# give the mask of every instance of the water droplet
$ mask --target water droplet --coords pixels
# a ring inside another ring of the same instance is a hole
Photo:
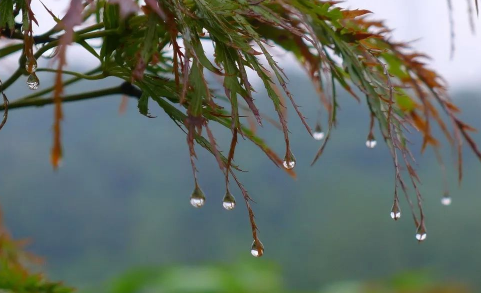
[[[391,218],[395,220],[396,221],[401,217],[401,213],[399,212],[391,212]]]
[[[224,197],[223,201],[223,205],[224,209],[229,210],[231,210],[235,208],[236,202],[234,197],[230,192],[228,189]]]
[[[321,140],[323,139],[325,135],[324,132],[320,131],[322,132],[314,132],[313,135],[314,139],[317,140]]]
[[[256,244],[256,241],[254,240],[251,247],[251,254],[255,257],[261,257],[263,255],[264,251],[264,247],[262,243],[259,240],[260,246],[259,248]]]
[[[377,145],[377,141],[376,141],[374,136],[371,132],[371,134],[369,134],[367,138],[366,145],[367,147],[372,149],[373,148]]]
[[[283,163],[284,168],[287,168],[285,169],[290,170],[294,168],[296,164],[296,160],[293,154],[289,151],[287,155],[285,157]]]
[[[202,207],[204,205],[205,201],[205,196],[203,192],[197,184],[190,198],[190,202],[193,207],[198,208]]]
[[[452,201],[452,198],[448,195],[444,195],[441,200],[441,202],[444,206],[448,206],[451,205]]]
[[[427,235],[426,230],[423,224],[421,224],[418,228],[416,232],[416,239],[420,242],[424,241],[426,239]]]
[[[38,89],[40,82],[38,78],[35,73],[33,73],[29,75],[26,82],[29,88],[29,89],[34,90]]]
[[[325,135],[323,131],[322,130],[321,125],[318,123],[315,128],[314,132],[313,133],[313,138],[318,141],[323,139]]]
[[[372,149],[373,148],[376,146],[377,142],[376,140],[368,140],[367,139],[366,144],[367,147]]]
[[[395,200],[390,214],[392,219],[394,219],[396,222],[401,216],[401,210],[399,206],[399,204],[397,200]]]
[[[27,57],[26,59],[25,68],[28,73],[34,73],[36,71],[37,67],[37,62],[35,58],[30,59]]]

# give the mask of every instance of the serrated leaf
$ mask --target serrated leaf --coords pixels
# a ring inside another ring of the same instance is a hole
[[[0,3],[0,29],[3,28],[8,28],[13,29],[15,24],[13,12],[14,8],[13,4],[13,0],[1,0]]]
[[[146,91],[141,96],[138,102],[138,106],[139,112],[143,115],[148,117],[149,116],[148,109],[148,104],[149,96]]]

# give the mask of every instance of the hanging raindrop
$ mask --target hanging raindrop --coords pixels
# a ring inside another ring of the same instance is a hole
[[[202,207],[204,205],[205,201],[205,196],[203,192],[197,184],[196,184],[195,188],[190,198],[190,202],[193,207],[198,208]]]
[[[26,82],[29,88],[29,89],[34,90],[38,89],[40,82],[38,78],[35,73],[33,73],[29,75]]]
[[[441,200],[441,202],[444,206],[448,206],[451,205],[452,201],[452,198],[448,195],[447,194],[443,196]]]
[[[401,216],[401,209],[400,209],[398,200],[396,199],[394,202],[392,209],[390,214],[392,219],[394,219],[396,222]]]
[[[251,254],[255,257],[261,257],[263,255],[264,251],[264,247],[262,243],[262,242],[259,241],[260,246],[259,248],[256,244],[256,241],[254,240],[251,247]]]
[[[229,192],[231,191],[227,190],[225,195],[223,199],[223,205],[224,209],[229,210],[231,210],[235,208],[236,202],[234,196]]]
[[[374,135],[371,133],[370,133],[367,138],[366,145],[367,147],[372,149],[377,145],[377,141],[375,139]]]
[[[426,230],[423,223],[418,228],[416,232],[416,239],[420,242],[424,241],[426,239],[427,235]]]
[[[25,68],[28,73],[34,73],[36,71],[37,67],[37,62],[35,58],[29,59],[31,58],[26,57],[26,59]]]
[[[323,131],[322,130],[320,123],[317,123],[313,133],[313,137],[314,139],[319,141],[323,139],[325,135]]]
[[[288,151],[288,152],[285,157],[283,163],[284,168],[287,168],[285,169],[290,170],[294,168],[296,164],[296,160],[292,152]]]

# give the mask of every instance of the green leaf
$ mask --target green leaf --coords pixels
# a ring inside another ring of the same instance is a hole
[[[145,91],[141,96],[138,102],[138,108],[140,113],[145,116],[149,117],[148,109],[148,105],[149,95]]]
[[[145,34],[143,47],[141,52],[141,56],[145,63],[149,63],[150,59],[151,59],[153,54],[156,52],[158,40],[159,40],[158,32],[157,30],[158,18],[155,14],[151,13],[149,16],[147,24],[146,32]]]
[[[120,16],[119,9],[118,5],[112,5],[105,2],[104,9],[103,18],[105,29],[114,29],[120,27]],[[107,60],[119,45],[119,37],[114,35],[110,35],[105,37],[103,42],[100,55],[102,60]]]
[[[409,112],[415,109],[416,105],[414,101],[409,97],[403,94],[399,94],[401,95],[396,95],[396,99],[397,103],[402,110],[408,112]]]
[[[14,19],[13,11],[14,9],[13,0],[1,0],[0,3],[0,28],[5,28],[14,29],[15,24]]]
[[[191,96],[190,101],[189,113],[194,116],[200,116],[202,112],[202,105],[204,100],[210,100],[210,92],[207,86],[202,70],[202,65],[198,64],[197,62],[193,62],[193,65],[190,72],[189,77],[189,84],[193,87],[193,92]]]

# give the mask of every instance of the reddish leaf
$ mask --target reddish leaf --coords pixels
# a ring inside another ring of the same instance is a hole
[[[167,21],[167,16],[165,12],[159,6],[159,5],[158,1],[154,0],[145,0],[145,2],[149,8],[153,10],[159,17],[165,21]]]
[[[368,10],[363,10],[357,9],[355,10],[343,10],[342,12],[344,20],[345,19],[350,19],[367,14],[372,13],[372,12]]]
[[[62,158],[61,133],[61,120],[63,119],[62,104],[63,83],[62,80],[62,69],[66,64],[66,49],[68,45],[72,43],[73,39],[74,27],[81,24],[83,19],[82,14],[84,7],[81,0],[71,0],[69,8],[66,14],[62,20],[57,26],[65,31],[64,35],[61,38],[57,57],[58,67],[55,80],[54,99],[54,122],[53,129],[54,133],[53,146],[51,152],[51,162],[54,168],[54,169],[58,168]]]

